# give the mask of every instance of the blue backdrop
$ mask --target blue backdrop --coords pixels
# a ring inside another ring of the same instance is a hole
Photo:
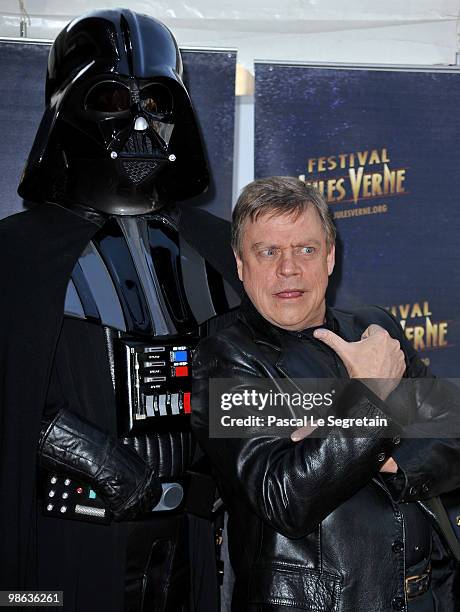
[[[2,142],[2,152],[0,156],[0,218],[22,210],[22,202],[16,194],[17,186],[43,112],[44,100],[44,88],[49,44],[0,42],[0,131]],[[207,153],[211,174],[211,183],[208,192],[196,199],[196,203],[212,213],[224,218],[231,218],[233,157],[236,52],[215,51],[183,51],[184,78],[193,101],[200,125]]]
[[[378,304],[389,308],[401,322],[408,338],[437,374],[452,377],[460,376],[460,352],[459,321],[460,275],[458,192],[456,181],[460,164],[460,75],[458,71],[364,70],[264,64],[256,64],[255,147],[255,176],[292,175],[316,184],[326,196],[334,215],[339,235],[339,259],[328,299],[343,308],[364,304]]]

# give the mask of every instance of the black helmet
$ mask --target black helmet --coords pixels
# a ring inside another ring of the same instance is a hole
[[[18,189],[20,197],[35,201],[53,200],[68,206],[81,205],[112,214],[133,215],[146,213],[170,201],[181,200],[197,195],[205,190],[209,180],[203,147],[192,105],[182,80],[182,61],[175,39],[167,27],[153,18],[124,9],[94,11],[72,21],[57,37],[50,51],[46,84],[46,108]]]

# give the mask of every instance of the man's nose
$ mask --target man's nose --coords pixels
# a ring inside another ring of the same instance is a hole
[[[280,258],[278,262],[278,274],[282,276],[290,276],[299,274],[300,269],[292,253],[285,251],[287,252],[282,253]]]

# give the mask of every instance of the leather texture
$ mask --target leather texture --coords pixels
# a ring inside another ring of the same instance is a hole
[[[390,425],[384,438],[378,430],[356,438],[332,430],[323,438],[307,438],[294,444],[290,439],[256,436],[249,439],[211,438],[208,429],[209,411],[218,409],[209,405],[209,378],[232,378],[239,390],[250,383],[257,388],[257,378],[283,379],[346,376],[346,370],[336,355],[335,373],[326,364],[332,360],[321,359],[321,351],[331,350],[313,339],[307,340],[300,333],[283,331],[264,320],[250,304],[246,303],[234,324],[201,341],[194,357],[194,384],[192,396],[192,427],[203,449],[213,463],[221,495],[229,510],[228,533],[230,558],[235,575],[232,612],[285,612],[290,609],[314,612],[384,612],[407,609],[404,587],[406,534],[398,501],[401,491],[392,492],[378,474],[385,459],[398,453],[398,463],[404,471],[406,484],[402,497],[410,501],[425,499],[460,486],[460,473],[445,467],[445,462],[460,459],[460,446],[457,440],[399,440],[397,425],[389,418]],[[429,373],[405,339],[398,323],[383,309],[370,307],[351,313],[329,308],[328,314],[335,322],[334,331],[348,341],[358,341],[368,324],[377,323],[400,341],[406,357],[408,377],[427,377]],[[338,403],[343,416],[385,416],[385,405],[360,381],[351,381]],[[457,609],[452,594],[441,591],[449,583],[444,572],[452,570],[454,561],[448,557],[443,544],[436,538],[440,549],[435,552],[443,561],[433,572],[433,590],[438,601],[446,602],[442,612],[453,612]],[[411,459],[416,449],[419,460],[423,451],[425,458],[416,467]],[[418,486],[421,479],[430,486]]]
[[[159,478],[164,479],[182,478],[193,462],[194,455],[196,448],[196,442],[189,431],[178,431],[174,432],[150,432],[123,438],[123,442],[137,452],[148,464],[152,470],[154,470]]]
[[[158,502],[163,492],[156,472],[133,450],[106,433],[85,419],[66,409],[61,409],[50,423],[41,432],[38,451],[40,464],[47,469],[64,471],[68,475],[92,484],[110,510],[115,520],[131,520],[137,516],[150,511]]]

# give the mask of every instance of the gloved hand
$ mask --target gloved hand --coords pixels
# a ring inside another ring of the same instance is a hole
[[[150,511],[160,500],[162,492],[161,484],[156,474],[136,452],[82,417],[65,409],[61,409],[53,419],[41,431],[38,453],[40,465],[48,469],[59,471],[91,484],[111,512],[115,520],[129,520],[140,514]]]

